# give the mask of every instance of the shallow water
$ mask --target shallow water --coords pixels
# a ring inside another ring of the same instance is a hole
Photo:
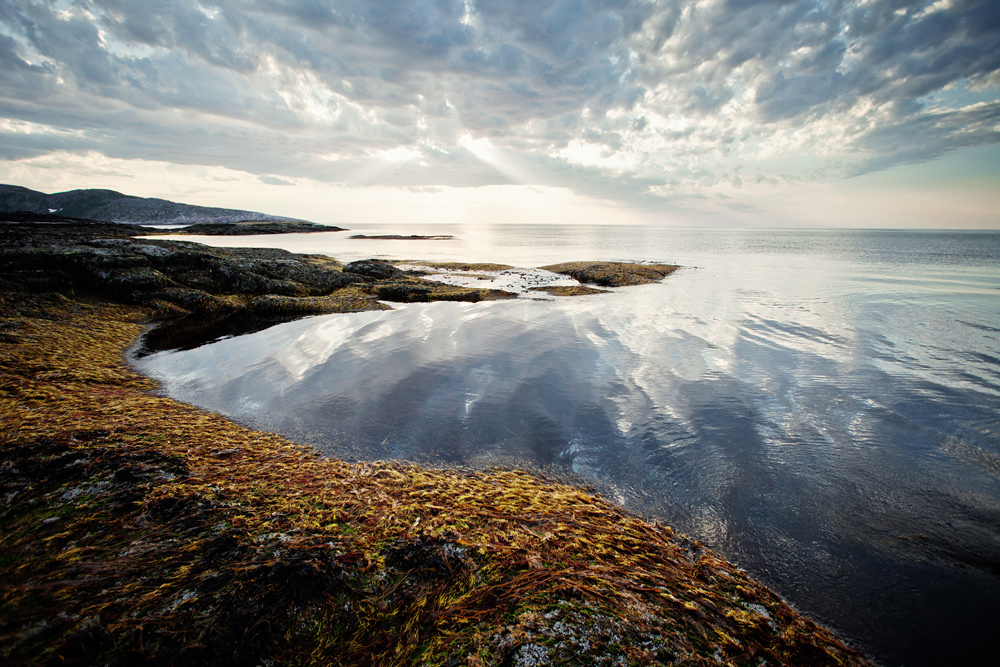
[[[382,312],[307,318],[184,351],[156,353],[136,361],[142,371],[160,380],[168,393],[259,428],[278,431],[344,458],[402,458],[475,467],[520,462],[574,472],[634,511],[661,518],[710,545],[890,666],[971,663],[995,655],[994,638],[1000,636],[1000,376],[1000,233],[655,229],[643,227],[539,227],[510,225],[479,228],[437,226],[416,230],[370,226],[353,232],[455,234],[449,241],[352,241],[342,234],[206,239],[218,245],[275,245],[300,252],[326,252],[344,260],[376,256],[438,260],[498,261],[526,267],[573,259],[637,259],[680,263],[687,267],[658,284],[620,289],[614,294],[541,301],[417,304]]]

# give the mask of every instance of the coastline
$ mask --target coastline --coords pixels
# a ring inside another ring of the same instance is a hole
[[[579,652],[637,664],[864,664],[863,658],[712,552],[664,527],[641,521],[591,493],[516,471],[433,470],[396,462],[346,464],[272,434],[255,431],[156,394],[156,384],[126,367],[123,355],[161,308],[139,303],[117,303],[105,296],[5,291],[0,295],[0,371],[4,507],[0,562],[3,591],[0,652],[10,664],[36,664],[47,660],[219,664],[271,661],[334,664],[494,664],[531,658],[566,664]]]

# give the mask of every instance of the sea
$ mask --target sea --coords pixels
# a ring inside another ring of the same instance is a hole
[[[402,459],[431,465],[476,468],[517,465],[586,486],[637,514],[661,521],[706,544],[884,665],[995,664],[1000,636],[1000,231],[709,229],[604,225],[429,225],[421,229],[373,223],[344,232],[260,237],[175,237],[220,246],[264,246],[333,256],[345,262],[365,258],[506,263],[525,270],[571,260],[655,261],[683,267],[659,283],[615,289],[613,293],[551,299],[532,292],[513,300],[472,303],[395,304],[390,311],[315,316],[135,357],[135,366],[160,382],[165,393],[256,428],[280,432],[333,456],[351,460]],[[451,235],[451,240],[349,239],[353,233]]]

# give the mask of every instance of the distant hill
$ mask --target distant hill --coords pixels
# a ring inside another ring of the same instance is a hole
[[[85,189],[49,194],[14,185],[0,184],[0,213],[20,211],[42,214],[54,213],[63,216],[109,222],[140,224],[187,225],[199,223],[228,223],[265,220],[304,222],[298,219],[275,216],[252,211],[198,206],[178,203],[162,199],[131,196],[110,190],[98,189]]]

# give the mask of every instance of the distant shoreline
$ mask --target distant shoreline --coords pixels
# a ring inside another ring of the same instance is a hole
[[[455,237],[451,235],[410,235],[406,236],[402,235],[374,235],[354,234],[347,238],[354,239],[381,240],[449,240]]]

